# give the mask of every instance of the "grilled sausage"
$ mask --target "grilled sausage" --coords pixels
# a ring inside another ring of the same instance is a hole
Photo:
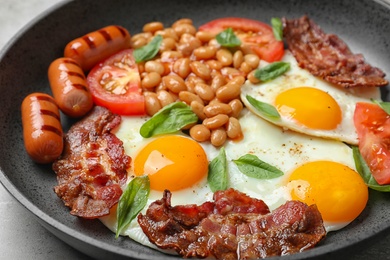
[[[52,62],[48,70],[48,77],[52,92],[57,105],[58,105],[62,112],[71,117],[81,117],[91,110],[93,103],[92,97],[88,89],[85,76],[82,70],[75,60],[68,58],[59,58]]]
[[[28,154],[31,158],[38,163],[51,163],[61,155],[63,148],[63,131],[61,126],[59,110],[53,98],[47,94],[39,93],[34,93],[29,95],[23,100],[21,108],[22,116],[23,134],[25,147]]]
[[[124,28],[116,25],[112,25],[87,34],[68,43],[65,48],[63,56],[72,58],[77,61],[77,62],[85,72],[90,70],[94,65],[123,49],[130,48],[130,33]]]

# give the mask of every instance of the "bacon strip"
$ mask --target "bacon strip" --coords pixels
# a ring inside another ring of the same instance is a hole
[[[299,66],[307,70],[314,75],[320,77],[329,82],[346,88],[357,87],[373,87],[386,86],[389,82],[385,79],[385,73],[378,68],[373,67],[365,62],[363,55],[359,54],[353,54],[345,42],[335,35],[324,33],[319,26],[306,16],[304,16],[298,19],[290,20],[283,19],[284,28],[283,33],[289,49],[298,61]]]
[[[212,255],[218,259],[251,259],[290,254],[302,251],[315,246],[326,235],[321,216],[315,205],[309,206],[296,200],[288,202],[269,214],[268,208],[262,201],[251,198],[236,190],[230,189],[226,191],[221,191],[214,195],[215,202],[206,202],[199,206],[194,205],[178,206],[172,207],[170,203],[171,195],[170,191],[165,191],[162,199],[151,204],[145,215],[139,213],[138,221],[144,232],[151,242],[163,249],[172,249],[184,257],[193,257],[204,258]],[[230,208],[217,206],[223,200],[228,201],[235,198]],[[192,212],[188,215],[191,225],[187,223],[185,216],[188,211]],[[242,210],[247,207],[248,212]]]
[[[88,116],[83,119],[72,126],[65,137],[65,147],[61,158],[53,163],[53,169],[57,175],[58,185],[53,188],[56,193],[71,210],[71,214],[81,217],[90,219],[108,215],[111,207],[117,203],[122,193],[121,185],[125,184],[127,177],[127,168],[129,167],[131,158],[125,154],[122,142],[110,131],[119,125],[121,120],[120,116],[113,114],[108,110],[102,107],[95,107]]]

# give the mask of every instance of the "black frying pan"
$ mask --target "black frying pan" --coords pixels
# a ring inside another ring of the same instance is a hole
[[[115,258],[160,259],[169,259],[178,257],[165,255],[149,248],[142,246],[128,238],[115,239],[113,233],[97,220],[93,221],[75,218],[51,190],[57,182],[50,166],[35,165],[27,156],[23,146],[20,113],[20,105],[24,97],[31,92],[40,91],[50,93],[47,77],[47,68],[54,59],[61,56],[66,43],[75,38],[110,24],[124,25],[133,35],[141,30],[143,24],[155,20],[161,21],[168,25],[180,18],[185,17],[192,18],[196,26],[219,17],[234,16],[256,19],[268,22],[273,17],[295,18],[307,13],[312,18],[328,33],[336,33],[347,42],[353,51],[363,53],[369,62],[390,74],[390,5],[378,1],[364,0],[324,1],[304,0],[300,1],[278,0],[247,0],[235,1],[231,0],[171,1],[135,0],[101,1],[91,0],[70,2],[49,13],[36,23],[18,34],[0,56],[0,170],[0,181],[16,199],[34,214],[42,225],[65,242],[79,250],[93,257],[103,259]],[[390,194],[371,191],[369,202],[363,213],[353,222],[341,231],[329,233],[326,239],[314,249],[295,255],[283,257],[282,259],[321,258],[347,258],[352,253],[383,237],[390,227]],[[64,117],[63,122],[67,128],[73,122]],[[382,89],[383,98],[387,98],[387,89]]]

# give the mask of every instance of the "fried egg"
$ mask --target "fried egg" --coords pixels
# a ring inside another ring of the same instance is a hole
[[[324,217],[324,223],[327,231],[340,229],[349,223],[359,215],[366,205],[368,194],[368,190],[355,170],[351,148],[341,142],[304,135],[296,132],[285,130],[258,117],[248,110],[244,109],[239,119],[244,136],[241,141],[228,141],[224,144],[228,163],[229,186],[256,198],[261,199],[273,210],[283,204],[288,200],[297,199],[310,204],[328,200],[327,204],[317,206]],[[132,157],[132,162],[128,173],[129,181],[135,176],[149,174],[151,189],[147,204],[141,213],[145,213],[151,203],[162,198],[163,189],[172,189],[172,205],[199,204],[212,200],[213,194],[207,182],[207,169],[209,162],[218,155],[219,150],[208,142],[198,143],[181,133],[145,139],[140,136],[139,129],[148,118],[123,117],[121,125],[115,134],[123,141],[126,153]],[[263,161],[278,168],[284,172],[283,176],[274,179],[260,180],[244,175],[233,161],[246,154],[253,154]],[[135,218],[120,235],[127,236],[144,245],[158,249],[147,239]],[[109,215],[100,219],[109,229],[116,233],[116,208],[114,207]],[[320,167],[332,172],[332,176],[315,172],[311,169],[304,168],[305,164],[320,163]],[[345,192],[345,186],[341,185],[332,186],[337,179],[350,184],[352,191]],[[326,191],[309,192],[316,186],[332,188]],[[348,169],[352,174],[344,175],[344,169]],[[165,167],[169,167],[169,173],[163,173]],[[334,204],[338,204],[339,208],[335,209]],[[305,199],[314,196],[314,200]],[[191,157],[190,152],[196,155]]]
[[[344,89],[331,84],[314,76],[307,71],[299,67],[293,55],[287,50],[282,61],[290,63],[290,67],[289,71],[273,80],[254,85],[248,82],[241,88],[241,99],[252,112],[279,126],[309,135],[338,140],[354,145],[358,144],[358,137],[353,122],[353,116],[356,103],[362,101],[370,102],[370,99],[380,100],[380,92],[378,88],[356,88]],[[265,117],[255,108],[249,103],[246,97],[248,95],[262,102],[273,105],[278,111],[281,117],[279,120],[271,120]],[[261,62],[260,68],[266,66],[267,62]]]

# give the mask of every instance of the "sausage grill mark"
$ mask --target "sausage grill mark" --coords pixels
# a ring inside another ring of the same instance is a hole
[[[126,30],[124,30],[124,28],[117,26],[114,27],[117,28],[120,32],[124,39],[125,37],[126,39],[126,37],[128,34]]]
[[[110,35],[107,30],[102,29],[102,30],[97,31],[104,37],[107,42],[110,42],[112,39]]]
[[[45,131],[49,131],[54,133],[62,137],[62,133],[63,134],[61,130],[53,126],[44,124],[44,125],[41,126],[41,130]],[[60,118],[55,112],[45,109],[40,109],[40,114],[53,117],[60,122]],[[53,99],[52,98],[48,98],[47,96],[38,95],[35,97],[37,102],[42,101],[50,102],[56,106],[57,106]]]
[[[63,61],[63,62],[68,64],[72,64],[76,66],[79,66],[79,64],[73,60],[64,58]]]
[[[62,131],[55,127],[48,125],[43,125],[41,128],[42,131],[47,131],[52,132],[56,134],[62,138]]]
[[[46,101],[51,103],[57,106],[54,100],[54,99],[51,98],[47,96],[40,95],[37,95],[32,97],[33,99],[34,100],[39,101],[37,102],[42,101]]]
[[[92,37],[88,35],[85,36],[81,38],[86,42],[90,49],[95,49],[96,47],[96,45],[95,45],[93,37]]]

